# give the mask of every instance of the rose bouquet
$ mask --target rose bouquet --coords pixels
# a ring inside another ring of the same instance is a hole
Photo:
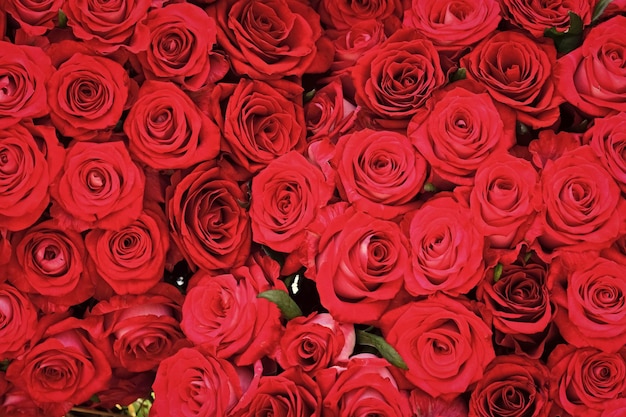
[[[0,0],[0,416],[321,417],[616,417],[626,415],[626,40],[626,2],[598,0],[366,0]]]

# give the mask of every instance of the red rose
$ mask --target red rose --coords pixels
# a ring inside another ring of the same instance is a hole
[[[240,75],[247,75],[254,79],[278,79],[288,76],[301,76],[305,73],[314,72],[324,72],[328,67],[332,58],[332,48],[327,40],[323,38],[318,14],[305,3],[297,0],[270,0],[262,2],[250,2],[246,0],[226,0],[216,2],[207,8],[208,14],[214,18],[218,24],[217,41],[229,57],[233,71]]]
[[[112,53],[123,47],[134,54],[145,49],[148,43],[148,34],[144,26],[138,23],[144,20],[151,5],[152,0],[119,0],[114,7],[106,2],[97,2],[86,0],[65,1],[63,10],[67,16],[69,26],[76,37],[84,41],[92,48],[102,54]]]
[[[547,362],[551,375],[551,397],[555,403],[573,416],[580,416],[599,417],[613,399],[626,397],[626,353],[623,349],[617,353],[605,353],[590,347],[578,349],[570,345],[558,345],[550,355]]]
[[[605,169],[607,169],[618,184],[622,192],[626,192],[626,159],[623,154],[626,145],[626,113],[618,113],[604,118],[596,118],[593,125],[585,134],[584,139],[591,147]]]
[[[54,69],[48,56],[40,48],[23,45],[15,45],[9,42],[4,42],[0,35],[0,90],[2,94],[0,98],[0,130],[18,122],[23,119],[41,117],[47,115],[49,111],[46,99],[46,84]]]
[[[235,163],[253,174],[257,172],[278,157],[287,153],[292,150],[302,153],[304,149],[306,132],[305,128],[303,108],[298,104],[301,87],[297,84],[284,80],[273,84],[242,78],[229,98],[224,117],[223,135],[225,139],[222,144],[222,148]]]
[[[556,87],[552,75],[552,69],[556,62],[556,50],[552,42],[546,43],[539,43],[520,33],[509,31],[496,33],[478,44],[472,52],[461,59],[460,65],[467,69],[467,77],[484,85],[494,100],[506,105],[515,110],[518,121],[527,125],[534,129],[547,127],[556,122],[560,114],[558,106],[562,101],[556,91]],[[506,55],[506,59],[501,58]]]
[[[46,409],[49,415],[65,415],[73,406],[89,400],[93,395],[107,387],[111,374],[111,369],[105,355],[93,344],[88,339],[90,324],[74,318],[68,318],[49,327],[45,332],[42,339],[23,356],[13,361],[7,369],[7,379],[24,391],[40,406]]]
[[[172,177],[172,186],[168,188],[167,211],[173,240],[186,258],[192,268],[200,268],[206,271],[219,271],[241,266],[249,255],[251,243],[250,219],[244,205],[248,200],[241,187],[234,181],[223,177],[219,167],[213,162],[206,162],[195,167],[191,172],[184,176],[179,172]]]
[[[315,280],[322,304],[336,320],[348,323],[375,323],[387,309],[400,292],[406,275],[410,274],[409,252],[408,243],[402,234],[398,225],[390,221],[378,219],[350,208],[333,219],[326,227],[319,241],[319,252],[315,258],[316,274]]]
[[[601,416],[602,417],[621,417],[626,414],[626,398],[616,399],[611,401],[607,403],[606,407]]]
[[[586,0],[561,0],[542,4],[535,2],[529,2],[522,0],[500,0],[504,17],[518,27],[528,31],[536,38],[543,38],[545,30],[555,27],[560,32],[565,32],[570,26],[570,22],[569,13],[574,13],[581,18],[583,25],[588,26],[591,22],[594,2]]]
[[[416,196],[421,192],[428,173],[428,164],[414,148],[409,140],[405,135],[391,131],[376,131],[365,129],[341,137],[338,142],[333,163],[338,173],[338,188],[343,199],[353,204],[359,210],[380,218],[391,219],[417,207]]]
[[[155,169],[173,169],[188,168],[200,162],[213,159],[218,155],[220,147],[220,133],[218,127],[205,115],[201,112],[191,99],[174,84],[169,82],[146,81],[139,91],[137,100],[131,109],[124,123],[124,131],[129,139],[129,149],[132,156],[139,161]]]
[[[39,218],[50,203],[49,186],[61,168],[64,160],[65,152],[57,140],[54,128],[47,126],[35,126],[30,123],[24,123],[11,126],[0,130],[0,228],[6,228],[13,231],[24,229],[34,224]]]
[[[472,384],[481,380],[485,369],[495,356],[491,340],[492,333],[488,325],[470,309],[465,301],[453,299],[439,293],[426,299],[409,303],[385,315],[381,321],[385,340],[396,349],[407,365],[408,370],[403,373],[410,382],[433,397],[441,397],[451,399],[466,391]]]
[[[59,11],[65,0],[0,0],[0,4],[18,23],[21,29],[29,35],[34,36],[44,35],[49,30],[53,29],[55,25],[54,20],[58,18]],[[0,39],[4,36],[4,31],[0,30]]]
[[[88,316],[102,319],[102,329],[92,334],[92,339],[103,351],[106,355],[110,365],[115,368],[122,368],[130,372],[142,372],[156,369],[160,362],[174,355],[179,349],[190,345],[183,334],[180,327],[182,296],[177,289],[167,284],[161,284],[144,294],[135,296],[113,296],[109,300],[99,302],[91,311]]]
[[[121,118],[129,96],[129,78],[128,74],[121,65],[114,61],[103,57],[83,55],[82,53],[76,53],[58,67],[57,71],[52,75],[47,86],[48,100],[51,120],[56,128],[65,136],[78,140],[106,140],[111,136],[113,129]]]
[[[469,406],[469,417],[498,417],[502,416],[521,417],[548,417],[551,408],[550,387],[550,372],[541,362],[517,356],[499,356],[488,366],[482,379],[478,382],[471,395]]]
[[[411,256],[412,274],[407,274],[405,285],[408,292],[416,296],[432,294],[440,290],[454,296],[467,293],[478,284],[484,275],[485,269],[484,255],[485,239],[474,226],[472,215],[466,205],[450,195],[441,194],[436,198],[430,199],[419,209],[405,216],[404,227],[408,235],[412,252]]]
[[[618,15],[592,28],[584,40],[582,46],[560,58],[554,72],[557,82],[559,93],[570,103],[586,114],[593,116],[605,116],[615,111],[620,112],[626,111],[626,98],[623,93],[626,89],[626,72],[622,58],[626,52],[626,40],[613,34],[622,32],[626,26],[626,17]]]
[[[434,398],[424,393],[420,389],[415,389],[411,391],[409,400],[412,412],[413,412],[412,417],[468,417],[468,408],[465,401],[461,396],[452,401],[445,401],[440,398]]]
[[[92,230],[85,236],[85,245],[89,255],[89,265],[94,276],[98,276],[106,282],[116,294],[143,294],[162,280],[169,243],[169,233],[165,216],[159,207],[155,205],[150,207],[146,207],[137,220],[118,231],[98,229]]]
[[[62,223],[67,224],[74,229],[80,231],[95,227],[114,230],[118,230],[130,224],[138,218],[142,210],[145,181],[144,173],[131,159],[123,142],[116,141],[107,143],[75,142],[68,149],[63,172],[59,174],[51,187],[51,194],[54,201],[51,211],[53,217],[60,217]]]
[[[7,284],[0,284],[0,338],[4,341],[0,347],[0,360],[11,359],[19,357],[29,349],[31,340],[35,337],[38,320],[37,310],[30,300],[17,289]]]
[[[399,25],[403,7],[399,0],[382,0],[359,2],[352,2],[348,0],[322,0],[319,3],[319,11],[322,22],[326,25],[331,28],[342,30],[350,29],[354,25],[366,20],[376,20],[385,23],[391,28]]]
[[[150,40],[146,50],[138,53],[137,57],[141,65],[146,78],[174,82],[181,85],[187,89],[195,91],[222,78],[228,70],[228,64],[224,58],[212,49],[216,41],[217,28],[215,21],[196,5],[185,3],[171,3],[164,7],[152,9],[148,14],[145,23],[150,32]]]
[[[434,176],[433,182],[436,187],[449,189],[453,185],[472,185],[477,168],[483,165],[485,160],[493,154],[501,154],[515,145],[515,118],[511,111],[494,102],[484,88],[472,82],[464,81],[455,83],[444,89],[436,92],[426,105],[417,111],[408,126],[408,135],[416,148],[426,159],[432,167]]]
[[[315,92],[313,99],[304,105],[304,114],[308,136],[306,141],[311,142],[325,138],[335,141],[337,137],[351,129],[354,125],[359,108],[356,107],[344,97],[342,81],[339,79],[334,79],[319,90]]]
[[[352,76],[356,92],[356,103],[371,112],[373,119],[368,123],[378,123],[382,128],[403,129],[410,119],[432,94],[437,89],[445,83],[445,76],[441,68],[438,54],[431,41],[421,37],[417,32],[411,29],[404,29],[396,32],[377,48],[371,50],[359,59],[352,72]]]
[[[574,134],[569,132],[562,132],[556,133],[551,130],[543,130],[538,133],[538,138],[531,141],[528,146],[528,150],[531,155],[531,160],[534,166],[540,169],[544,168],[549,160],[555,160],[559,158],[567,152],[581,147],[581,135]]]
[[[387,38],[384,29],[384,24],[377,20],[370,19],[355,21],[350,27],[343,30],[328,30],[326,33],[328,37],[332,39],[335,51],[331,69],[336,74],[345,74],[349,76],[349,72],[360,57],[370,50],[375,49]]]
[[[308,225],[315,220],[318,210],[325,206],[333,195],[334,187],[328,183],[322,171],[297,152],[292,151],[272,161],[269,165],[253,178],[252,184],[250,214],[254,241],[268,246],[272,249],[280,252],[289,253],[297,249],[302,243]]]
[[[280,341],[280,355],[277,362],[284,368],[299,367],[310,375],[314,375],[318,371],[329,367],[347,362],[355,347],[355,332],[354,325],[342,324],[334,320],[330,314],[314,312],[308,316],[302,316],[294,318],[288,321],[283,335]]]

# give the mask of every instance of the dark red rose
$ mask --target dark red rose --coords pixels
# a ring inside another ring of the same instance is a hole
[[[37,405],[46,409],[49,415],[65,415],[73,406],[89,400],[97,392],[106,388],[111,377],[111,369],[105,355],[93,344],[88,339],[91,324],[74,318],[68,318],[47,328],[41,340],[23,356],[13,361],[8,368],[6,376],[14,385],[28,393]]]
[[[559,93],[570,103],[579,110],[591,116],[605,116],[615,111],[621,112],[626,111],[626,73],[624,57],[626,56],[626,40],[613,34],[622,32],[626,26],[626,16],[616,16],[593,28],[585,38],[582,46],[560,58],[554,70]]]
[[[308,137],[306,141],[311,142],[325,138],[335,141],[337,137],[351,129],[354,125],[359,109],[347,100],[344,96],[342,80],[337,78],[327,84],[318,91],[316,91],[314,97],[304,107],[304,113]]]
[[[35,126],[30,123],[21,123],[0,130],[0,228],[6,228],[13,231],[24,229],[34,224],[39,218],[47,207],[50,201],[49,186],[60,170],[64,161],[65,153],[62,147],[57,140],[54,128],[47,126]]]
[[[278,79],[288,76],[301,76],[305,73],[316,72],[324,72],[330,64],[333,51],[329,41],[323,37],[318,14],[307,4],[297,0],[270,0],[262,2],[250,2],[246,0],[226,0],[216,2],[207,8],[208,14],[214,18],[218,25],[217,39],[219,44],[228,55],[233,71],[240,75],[247,75],[254,79]]]
[[[406,392],[400,389],[396,380],[390,371],[390,365],[386,360],[367,354],[361,354],[352,357],[345,367],[334,367],[320,371],[316,378],[322,389],[323,397],[323,416],[328,417],[348,417],[357,415],[404,416],[410,416],[409,405]]]
[[[471,395],[469,406],[469,417],[498,417],[502,416],[519,417],[548,417],[551,408],[550,387],[550,372],[541,362],[517,356],[499,356],[489,364],[483,377],[475,387]]]
[[[55,25],[54,20],[58,18],[59,11],[65,0],[1,0],[0,4],[4,10],[10,14],[17,22],[22,30],[27,34],[31,36],[36,36],[43,35],[49,30],[53,29]],[[5,32],[0,30],[0,40]]]
[[[0,339],[4,340],[0,348],[0,360],[11,359],[19,357],[29,349],[31,340],[35,337],[38,319],[37,310],[30,300],[21,292],[12,286],[7,284],[0,284]]]
[[[248,199],[237,182],[225,177],[215,162],[206,162],[195,167],[191,172],[184,176],[179,172],[172,177],[172,186],[168,188],[167,211],[173,239],[193,269],[199,268],[208,271],[228,270],[242,265],[249,255],[251,243],[251,233],[249,216],[244,206]]]
[[[534,129],[547,127],[555,123],[559,117],[559,105],[562,101],[556,90],[556,86],[551,72],[556,62],[556,50],[552,42],[539,43],[518,32],[507,31],[496,33],[482,41],[472,52],[461,59],[460,65],[467,69],[467,77],[484,85],[494,100],[506,105],[515,110],[518,121],[527,125]]]
[[[511,111],[493,101],[484,88],[474,82],[464,81],[455,83],[434,93],[433,97],[427,101],[425,106],[417,110],[408,127],[408,135],[416,148],[426,158],[433,170],[433,184],[440,189],[449,189],[454,185],[472,185],[477,168],[483,165],[485,160],[493,154],[502,154],[515,145],[515,116]]]
[[[149,41],[148,32],[144,26],[138,23],[144,20],[153,0],[118,0],[114,6],[105,1],[74,0],[76,1],[66,1],[63,6],[63,10],[67,16],[68,24],[76,38],[83,40],[92,48],[100,53],[105,54],[115,52],[121,47],[133,53],[136,53],[145,49]]]
[[[0,391],[0,415],[7,417],[47,417],[46,412],[39,407],[30,397],[25,391],[9,384],[5,393],[1,388]],[[4,379],[4,374],[0,374],[0,386],[4,384],[8,384]]]
[[[50,190],[54,203],[51,210],[53,217],[58,217],[62,223],[80,231],[95,227],[113,230],[118,230],[129,225],[138,218],[142,210],[145,181],[145,174],[131,159],[123,142],[117,141],[104,143],[75,142],[68,148],[63,172],[58,175]]]
[[[415,149],[405,135],[391,131],[376,131],[365,129],[341,137],[338,142],[333,163],[337,170],[339,191],[344,200],[350,202],[359,210],[376,217],[392,219],[417,207],[416,197],[422,190],[429,172],[427,162]]]
[[[129,139],[129,149],[132,156],[137,160],[155,169],[175,169],[188,168],[200,162],[213,159],[218,155],[220,148],[220,133],[218,127],[206,115],[202,113],[191,99],[172,82],[146,81],[139,91],[137,100],[131,109],[124,123],[124,131]]]
[[[384,23],[390,28],[399,26],[403,8],[400,0],[370,0],[359,2],[353,2],[346,0],[321,0],[319,3],[319,11],[322,22],[330,28],[342,30],[351,29],[354,25],[366,20],[376,20]]]
[[[110,365],[115,368],[122,368],[130,372],[142,372],[156,369],[160,362],[172,356],[180,349],[190,345],[180,328],[181,308],[183,297],[177,289],[167,284],[161,284],[144,294],[135,296],[113,296],[108,300],[99,302],[87,316],[101,318],[103,324],[99,331],[92,333],[92,339],[104,352]]]
[[[50,59],[41,48],[22,45],[15,45],[9,42],[4,42],[0,36],[0,130],[18,122],[23,119],[41,117],[47,115],[49,111],[47,100],[46,84],[54,70]]]
[[[558,345],[548,358],[547,364],[551,374],[551,397],[555,403],[573,416],[579,416],[600,417],[612,400],[626,396],[626,351],[622,350],[615,353],[606,353],[590,347],[579,349],[570,345]]]
[[[334,191],[334,186],[329,184],[322,171],[297,152],[292,151],[273,161],[253,178],[251,194],[250,216],[254,241],[268,246],[275,251],[289,253],[297,249],[302,243],[308,225],[315,220],[319,210],[327,204]]]
[[[472,215],[465,203],[450,195],[441,194],[436,198],[429,199],[420,209],[405,215],[404,229],[410,240],[412,273],[407,274],[405,285],[408,292],[416,296],[432,294],[439,291],[455,296],[468,293],[484,277],[485,263],[483,253],[485,246],[485,238],[475,227]]]
[[[103,57],[85,55],[81,53],[76,53],[58,67],[57,71],[52,75],[47,85],[48,101],[51,119],[55,127],[65,136],[78,140],[105,140],[111,137],[113,129],[119,121],[126,106],[129,95],[129,88],[130,82],[128,74],[121,65],[114,61]]]
[[[373,118],[369,123],[378,123],[382,128],[400,129],[405,127],[410,119],[432,94],[437,89],[445,83],[445,76],[441,68],[439,56],[431,41],[421,37],[414,29],[404,29],[396,32],[377,48],[371,50],[359,59],[352,71],[352,76],[356,92],[356,102],[370,113]],[[368,117],[365,112],[362,117]]]
[[[440,398],[434,398],[417,389],[411,391],[409,400],[412,412],[412,417],[468,417],[468,408],[465,401],[461,396],[449,402],[445,401]]]
[[[404,360],[408,368],[404,373],[407,379],[417,387],[434,397],[441,397],[446,400],[451,400],[467,390],[471,385],[481,380],[485,369],[495,356],[491,340],[492,334],[489,326],[468,307],[469,303],[462,300],[453,299],[439,293],[426,299],[409,303],[386,314],[381,321],[383,333],[387,342],[392,345]]]
[[[626,113],[619,113],[614,115],[603,118],[596,118],[592,127],[585,133],[584,138],[590,145],[596,155],[600,160],[602,166],[606,168],[618,184],[622,192],[626,192],[626,159],[623,152],[626,148]]]
[[[570,22],[569,13],[574,13],[581,18],[583,25],[588,26],[591,22],[594,2],[586,0],[560,0],[543,4],[533,1],[530,2],[521,0],[500,0],[504,17],[515,25],[522,29],[529,31],[535,38],[542,38],[546,29],[555,28],[560,32],[565,32],[570,26]]]
[[[347,362],[355,347],[355,333],[354,326],[350,324],[343,324],[335,321],[329,313],[318,313],[314,312],[308,316],[302,316],[294,318],[288,321],[283,335],[280,341],[280,355],[277,362],[284,368],[298,367],[313,376],[316,372],[334,365],[339,365]]]
[[[214,19],[208,16],[205,11],[192,4],[186,3],[171,3],[164,7],[151,9],[148,14],[145,23],[150,33],[150,41],[146,50],[138,53],[137,57],[141,65],[146,78],[173,82],[180,84],[183,88],[195,91],[219,80],[225,75],[229,68],[228,64],[222,55],[211,50],[216,42],[217,27]]]

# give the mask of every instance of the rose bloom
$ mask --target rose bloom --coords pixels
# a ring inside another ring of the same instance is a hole
[[[573,416],[579,416],[600,417],[614,399],[623,398],[626,394],[626,353],[623,349],[619,352],[613,353],[606,353],[590,347],[579,348],[569,345],[558,345],[550,355],[547,362],[551,377],[551,397],[557,405]]]
[[[38,320],[37,310],[27,296],[12,286],[7,284],[0,284],[0,339],[4,341],[0,347],[0,360],[11,359],[17,358],[29,348],[31,340],[35,337]]]
[[[512,108],[516,113],[518,121],[527,125],[534,129],[547,127],[556,122],[560,115],[559,106],[562,100],[557,92],[552,70],[556,63],[556,50],[552,42],[539,43],[518,32],[506,31],[495,33],[478,44],[473,51],[461,59],[460,65],[467,70],[467,78],[472,79],[485,86],[493,99]]]
[[[349,201],[359,210],[376,217],[391,219],[417,207],[416,197],[421,192],[428,175],[428,165],[424,158],[415,150],[410,141],[405,135],[391,131],[376,131],[365,129],[341,137],[338,141],[332,165],[336,167],[339,179],[338,184],[339,191],[344,200]]]
[[[391,129],[402,129],[407,125],[408,121],[425,102],[433,92],[445,83],[445,76],[441,68],[438,54],[431,41],[421,37],[417,32],[411,29],[404,29],[396,32],[377,48],[371,50],[359,59],[352,71],[352,76],[356,92],[356,103],[372,114],[373,120],[368,123],[378,123],[381,127]]]
[[[11,362],[5,377],[17,387],[27,392],[37,405],[46,409],[49,415],[64,415],[75,405],[87,401],[97,392],[106,388],[111,377],[111,368],[104,354],[88,340],[91,323],[70,317],[48,327],[40,340],[23,356]]]
[[[602,166],[606,168],[618,184],[622,192],[626,192],[626,159],[624,155],[626,148],[626,113],[617,113],[617,114],[601,118],[596,118],[592,127],[585,132],[584,138],[585,142],[589,144],[600,161]]]
[[[254,241],[267,246],[276,251],[289,253],[297,249],[302,243],[308,225],[315,220],[318,211],[328,203],[334,191],[334,186],[329,184],[322,171],[297,152],[292,151],[274,160],[252,180],[250,215]]]
[[[626,414],[626,398],[620,398],[608,402],[605,409],[600,417],[621,417]]]
[[[242,206],[248,200],[238,183],[225,177],[220,168],[213,161],[200,164],[184,177],[181,171],[176,173],[171,178],[172,183],[167,192],[167,212],[173,240],[193,269],[200,268],[206,271],[218,271],[237,267],[243,264],[250,253],[251,239],[250,219],[246,209]]]
[[[335,74],[347,75],[349,79],[349,72],[360,57],[372,49],[376,49],[386,38],[383,22],[373,19],[355,21],[350,27],[343,30],[336,30],[328,29],[325,34],[332,40],[335,51],[333,61],[331,65],[331,71]]]
[[[46,411],[41,409],[29,396],[25,391],[12,385],[5,380],[4,373],[0,373],[0,415],[7,417],[47,417]]]
[[[83,40],[93,49],[102,54],[106,54],[114,52],[121,48],[127,49],[130,53],[136,53],[146,48],[149,40],[147,31],[143,25],[138,25],[140,21],[144,20],[151,5],[152,0],[120,0],[113,6],[105,2],[95,2],[87,0],[65,1],[63,9],[68,19],[68,24],[76,38]]]
[[[309,102],[304,105],[304,114],[307,132],[307,142],[311,142],[325,138],[329,138],[333,142],[342,134],[350,130],[354,125],[359,109],[349,102],[344,95],[342,78],[335,78],[319,90]]]
[[[424,393],[418,389],[413,389],[410,394],[409,400],[412,413],[411,417],[468,417],[468,408],[466,402],[462,397],[458,397],[450,402],[442,400],[441,398],[434,398]]]
[[[616,16],[593,28],[585,38],[582,46],[560,58],[554,72],[557,80],[558,91],[567,101],[586,114],[596,117],[601,117],[615,111],[621,112],[626,111],[626,99],[624,93],[626,89],[626,70],[624,66],[624,59],[626,47],[626,40],[613,34],[619,33],[626,28],[626,16]]]
[[[87,317],[102,318],[102,328],[92,334],[92,339],[104,352],[111,366],[115,368],[122,368],[130,372],[142,372],[156,369],[160,362],[174,355],[179,349],[190,345],[180,328],[181,306],[184,298],[176,288],[167,284],[160,284],[144,294],[135,296],[114,296],[109,299],[98,303],[89,313]]]
[[[76,53],[58,67],[57,71],[53,73],[47,85],[48,103],[50,110],[50,117],[54,125],[63,135],[79,141],[92,140],[105,140],[111,137],[113,129],[121,118],[129,96],[129,88],[130,82],[128,74],[122,66],[113,60],[102,57],[85,55],[81,53]]]
[[[499,356],[491,362],[485,371],[484,377],[478,382],[471,395],[469,406],[469,417],[489,417],[512,416],[537,417],[548,417],[551,408],[550,387],[550,372],[540,361],[517,356]]]
[[[555,28],[560,32],[565,32],[570,26],[569,12],[574,13],[581,18],[584,26],[588,26],[591,22],[594,2],[586,0],[561,0],[550,2],[543,2],[536,0],[529,1],[523,0],[500,0],[504,18],[508,20],[516,26],[529,32],[536,38],[543,38],[545,29]]]
[[[569,132],[562,132],[556,133],[551,130],[543,130],[538,133],[538,138],[531,141],[528,146],[528,150],[531,155],[531,161],[536,168],[541,169],[545,167],[550,160],[555,161],[567,152],[577,149],[581,146],[581,135],[577,135]]]
[[[486,238],[475,228],[473,218],[467,206],[453,196],[442,193],[428,201],[416,211],[407,214],[403,223],[403,229],[409,238],[411,250],[410,256],[412,271],[408,271],[405,283],[406,291],[415,296],[428,295],[440,291],[455,296],[467,293],[479,283],[485,273],[485,263],[483,256]]]
[[[250,2],[246,0],[225,0],[216,2],[207,8],[207,12],[218,23],[217,41],[229,57],[232,70],[239,75],[246,75],[254,79],[278,79],[288,76],[300,77],[305,73],[320,73],[326,71],[332,59],[332,48],[329,41],[323,37],[318,15],[310,6],[297,0],[270,0],[263,2]]]
[[[349,29],[363,20],[376,20],[384,23],[392,27],[399,26],[401,14],[402,16],[403,6],[399,0],[383,0],[360,2],[353,2],[346,0],[321,0],[319,3],[319,11],[322,22],[329,28],[342,30]]]
[[[308,316],[302,316],[294,318],[288,321],[280,342],[280,350],[277,362],[284,368],[299,367],[310,375],[314,375],[318,371],[329,367],[347,362],[354,349],[356,339],[354,326],[350,324],[343,324],[336,321],[330,314],[313,312]]]
[[[22,230],[36,223],[50,202],[49,185],[61,169],[65,155],[63,148],[57,139],[54,128],[47,126],[34,126],[30,121],[0,129],[0,228],[6,228],[12,231]]]
[[[74,142],[67,151],[64,169],[53,182],[50,191],[54,201],[51,211],[51,215],[75,230],[80,231],[95,227],[113,230],[119,230],[136,220],[142,211],[145,182],[145,174],[131,159],[123,142],[116,141],[107,143]]]
[[[141,64],[144,75],[149,80],[153,79],[173,82],[189,90],[196,91],[205,86],[221,79],[229,69],[226,60],[212,49],[216,42],[217,28],[215,20],[208,16],[205,11],[193,4],[187,3],[171,3],[162,8],[153,8],[148,14],[144,23],[149,31],[150,40],[147,49],[138,53],[137,58]]]
[[[47,100],[46,84],[54,70],[50,59],[41,48],[22,45],[15,45],[9,42],[2,41],[0,36],[0,92],[0,130],[18,122],[23,119],[41,117],[47,115],[49,111]]]
[[[257,172],[278,157],[293,150],[303,153],[306,133],[303,109],[299,101],[299,97],[302,91],[300,85],[284,80],[272,84],[242,78],[237,85],[229,98],[224,117],[222,150],[238,165],[253,174]]]
[[[220,147],[220,130],[196,105],[187,95],[174,84],[170,82],[146,81],[140,88],[137,99],[124,122],[124,130],[129,140],[129,150],[133,158],[154,169],[184,169],[201,162],[213,159],[218,155]]]
[[[58,14],[59,10],[64,3],[64,0],[0,0],[0,4],[5,11],[9,14],[18,22],[20,29],[30,36],[38,36],[43,35],[49,30],[53,29],[55,25],[54,20],[58,18]],[[4,31],[0,30],[0,39],[4,36]]]
[[[471,385],[481,380],[488,364],[494,359],[495,355],[491,340],[492,334],[490,327],[468,307],[469,303],[462,300],[453,299],[439,293],[426,299],[411,302],[386,314],[381,321],[384,338],[402,357],[408,368],[404,373],[405,377],[418,388],[435,397],[441,397],[445,400],[451,400],[467,390]]]
[[[408,125],[408,135],[415,147],[426,159],[433,169],[433,183],[437,188],[449,189],[454,185],[473,185],[475,171],[483,165],[485,160],[493,154],[502,154],[515,145],[515,116],[511,111],[491,99],[485,88],[472,81],[460,81],[434,93],[432,98],[427,101],[424,107],[418,109]]]
[[[374,415],[387,416],[410,416],[410,411],[406,392],[401,390],[398,383],[390,371],[390,365],[386,360],[367,354],[360,354],[352,357],[345,367],[336,367],[328,368],[319,372],[316,378],[322,390],[323,398],[323,416],[328,417],[341,417]]]

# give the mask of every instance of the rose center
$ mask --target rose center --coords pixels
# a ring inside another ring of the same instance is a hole
[[[88,186],[91,190],[96,191],[101,190],[105,183],[105,179],[101,172],[94,170],[93,170],[89,172],[87,180],[87,184]]]
[[[17,88],[15,81],[9,74],[4,76],[0,76],[0,101],[4,101],[9,98],[13,96]]]

